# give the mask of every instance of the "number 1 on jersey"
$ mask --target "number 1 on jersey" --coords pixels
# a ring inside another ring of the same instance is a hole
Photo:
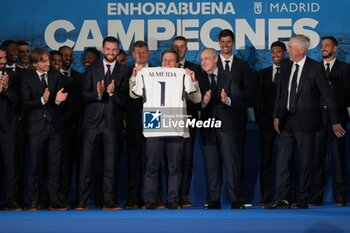
[[[160,98],[161,100],[160,99],[161,105],[161,106],[165,106],[165,82],[160,82],[159,80],[159,82],[161,86],[161,93]]]

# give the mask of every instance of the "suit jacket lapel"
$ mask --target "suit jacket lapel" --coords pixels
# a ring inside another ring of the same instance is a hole
[[[97,75],[98,80],[96,81],[101,81],[105,79],[104,66],[103,61],[101,61],[97,68],[97,72],[98,76]]]
[[[309,61],[308,57],[307,57],[301,73],[298,87],[297,91],[296,100],[298,100],[298,96],[299,97],[305,82],[305,78],[306,79],[308,78],[309,68]]]
[[[35,89],[37,93],[38,92],[41,96],[43,94],[44,90],[44,89],[40,80],[40,78],[38,74],[35,70],[32,70],[33,74],[33,79],[34,91]]]
[[[330,75],[330,79],[332,83],[332,84],[337,82],[337,80],[336,80],[338,77],[337,73],[338,73],[340,67],[338,59],[337,61],[336,59],[331,70]]]
[[[48,71],[47,76],[48,87],[50,91],[54,91],[54,83],[53,79],[52,74],[53,73],[49,72]]]
[[[220,70],[218,71],[217,84],[217,88],[216,93],[217,91],[217,96],[220,97],[221,91],[224,87],[225,80],[224,79],[224,72]],[[227,89],[226,91],[228,91]]]
[[[219,55],[218,58],[217,66],[219,70],[224,70],[222,63],[221,57]]]

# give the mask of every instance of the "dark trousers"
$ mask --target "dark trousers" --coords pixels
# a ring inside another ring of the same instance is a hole
[[[108,128],[105,124],[101,123],[101,125],[95,129],[85,129],[83,135],[83,142],[82,157],[80,163],[79,191],[79,199],[87,200],[91,191],[91,186],[93,178],[93,168],[95,167],[95,163],[96,159],[95,156],[99,155],[103,156],[104,169],[103,172],[103,194],[104,202],[116,201],[116,194],[118,159],[118,148],[119,144],[117,139],[119,135],[117,135],[116,130]],[[102,139],[103,153],[97,153],[99,139]]]
[[[239,202],[239,184],[241,171],[240,167],[241,152],[238,144],[239,142],[240,132],[225,132],[210,130],[209,131],[203,130],[201,133],[203,145],[203,155],[207,178],[208,194],[208,202],[219,202],[221,198],[222,172],[222,166],[224,166],[227,177],[227,183],[228,195],[231,202]]]
[[[46,123],[45,130],[40,134],[32,134],[28,135],[29,158],[28,160],[29,164],[28,171],[28,193],[31,201],[39,201],[39,197],[40,189],[39,191],[40,181],[41,175],[46,172],[44,171],[47,167],[47,188],[50,202],[55,202],[58,198],[59,184],[60,180],[61,154],[61,136],[53,127],[51,123]],[[47,160],[47,166],[42,162]],[[47,153],[45,153],[45,148],[47,148]]]
[[[158,199],[158,176],[162,158],[165,152],[167,157],[168,177],[168,202],[179,201],[179,194],[182,174],[181,170],[181,166],[183,154],[184,146],[184,139],[181,137],[150,137],[146,139],[146,170],[145,175],[144,186],[145,198],[146,202],[152,202],[157,203]]]
[[[285,127],[281,130],[279,147],[277,159],[276,178],[277,194],[277,198],[288,200],[293,187],[293,166],[295,157],[294,155],[297,147],[299,156],[297,159],[298,162],[299,182],[297,193],[297,202],[303,204],[308,204],[311,187],[311,180],[312,164],[314,152],[315,132],[311,131],[302,131],[297,127],[298,123],[293,115],[289,114],[286,121]]]
[[[6,203],[12,200],[17,200],[18,186],[18,173],[16,167],[16,133],[7,133],[0,130],[0,157],[1,161],[0,163],[3,176],[4,186],[4,199]]]
[[[196,136],[196,128],[190,128],[189,130],[190,134],[190,138],[188,138],[184,139],[184,155],[182,165],[182,177],[180,193],[180,197],[184,197],[189,196],[191,182],[192,182],[193,163],[194,149],[195,142]]]
[[[130,109],[127,109],[126,118],[126,135],[127,157],[127,175],[128,179],[127,188],[127,201],[132,202],[141,203],[142,201],[141,193],[143,176],[142,155],[143,155],[144,139],[142,133],[142,114],[141,116],[142,108],[142,102],[140,103],[135,101],[130,103],[135,105],[133,107],[129,106]]]
[[[74,127],[71,125],[65,125],[63,129],[62,138],[62,158],[61,175],[60,196],[64,201],[68,201],[69,194],[71,189],[72,179],[74,177],[78,177],[79,166],[78,162],[81,156],[82,140],[82,132],[80,128]],[[78,191],[78,185],[72,190]],[[73,196],[77,198],[77,193]],[[73,174],[74,171],[76,171],[74,175]]]
[[[17,147],[16,154],[16,158],[17,156],[16,163],[16,169],[18,176],[18,188],[17,201],[18,199],[20,203],[22,203],[24,195],[25,179],[25,161],[26,145],[25,124],[25,120],[21,117],[18,121],[16,135],[16,149]]]
[[[327,110],[322,111],[322,124],[320,130],[316,134],[315,152],[315,156],[313,162],[313,195],[310,201],[313,202],[322,202],[325,190],[326,180],[325,170],[327,154],[328,150],[328,140],[330,140],[330,146],[331,156],[333,164],[333,189],[334,197],[345,197],[346,187],[346,158],[345,151],[346,139],[345,137],[339,138],[333,133],[329,119]],[[342,123],[342,127],[346,129],[346,122]]]
[[[272,201],[273,195],[273,189],[274,177],[273,179],[274,170],[273,166],[274,162],[274,158],[273,153],[277,134],[273,127],[272,123],[271,125],[260,125],[260,148],[261,152],[260,163],[260,168],[259,177],[261,196],[262,200],[267,201],[267,202]]]

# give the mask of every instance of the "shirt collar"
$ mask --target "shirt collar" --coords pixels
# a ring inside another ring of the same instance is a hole
[[[225,58],[220,52],[220,58],[223,64],[224,63],[225,63],[226,60],[229,60],[231,65],[231,63],[232,63],[234,58],[234,54],[233,53],[229,59]]]
[[[110,65],[111,71],[112,72],[115,66],[116,62],[116,60],[115,60],[112,62],[111,63],[107,61],[104,59],[103,60],[103,64],[105,69],[106,69],[106,65]]]
[[[274,64],[271,66],[273,67],[273,71],[277,69],[275,68],[279,68],[281,67]]]
[[[214,74],[217,78],[218,74],[218,67],[216,67],[214,71],[215,72],[209,73],[208,72],[208,76],[210,74]]]
[[[144,68],[149,67],[149,66],[148,62],[145,66],[142,67]],[[140,66],[140,64],[135,63],[135,67]]]
[[[71,75],[71,66],[69,69],[65,70],[61,68],[60,71],[61,74],[65,75],[65,72],[68,74],[66,75],[70,77]]]
[[[336,60],[336,56],[335,58],[328,62],[327,62],[324,58],[323,61],[324,66],[326,66],[327,63],[329,63],[331,67],[333,66]]]
[[[306,58],[306,56],[304,56],[304,58],[297,62],[294,62],[293,65],[297,64],[301,67],[305,64]]]
[[[40,76],[38,77],[41,77],[41,75],[45,74],[46,77],[47,73],[48,72],[41,72],[37,70],[36,69],[36,73]]]
[[[181,68],[184,68],[185,63],[185,59],[182,60],[178,63],[181,64]]]
[[[11,64],[13,65],[8,65],[7,63],[5,67],[11,69],[13,69],[11,70],[15,72],[16,70],[16,63]]]

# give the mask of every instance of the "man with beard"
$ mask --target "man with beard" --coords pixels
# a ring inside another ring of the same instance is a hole
[[[3,175],[1,178],[4,182],[4,191],[5,197],[3,198],[6,202],[5,208],[8,210],[18,211],[22,209],[17,202],[18,182],[18,172],[16,164],[16,135],[17,123],[15,107],[17,101],[17,97],[16,93],[12,87],[11,78],[8,72],[4,69],[7,61],[5,48],[0,47],[0,110],[0,156],[2,163],[0,164]]]
[[[87,69],[91,64],[96,62],[100,60],[100,53],[97,49],[93,47],[88,47],[90,48],[86,48],[84,52],[82,61],[85,69]]]
[[[17,66],[16,63],[18,56],[18,46],[16,41],[12,40],[6,40],[2,42],[2,46],[5,47],[7,54],[7,61],[6,68],[10,69],[14,72],[18,71],[17,70]]]
[[[344,206],[346,203],[346,191],[347,179],[345,146],[346,142],[345,137],[338,137],[332,132],[328,106],[322,98],[320,107],[322,111],[321,127],[316,134],[315,155],[313,165],[313,195],[310,201],[309,206],[315,206],[322,205],[326,182],[325,177],[325,172],[326,160],[328,148],[328,145],[331,145],[331,156],[333,163],[333,190],[334,200],[337,206]],[[321,62],[326,74],[326,79],[331,87],[335,91],[336,99],[337,111],[339,115],[340,122],[343,128],[346,128],[346,124],[349,119],[347,110],[347,106],[349,106],[348,98],[350,89],[349,85],[350,81],[349,64],[343,62],[336,58],[336,53],[338,44],[336,39],[332,36],[326,36],[322,38],[321,50],[323,61]],[[330,144],[327,143],[330,138]]]
[[[82,88],[82,74],[72,69],[73,57],[73,49],[67,46],[61,46],[59,49],[59,53],[61,53],[62,63],[59,70],[62,75],[62,81],[65,91],[69,93],[69,95],[65,104],[62,109],[63,119],[62,151],[63,156],[62,159],[61,175],[62,175],[60,191],[60,199],[63,204],[67,205],[68,201],[68,196],[70,191],[71,181],[75,163],[77,163],[81,153],[81,124],[83,116],[83,105],[81,96]],[[57,63],[60,63],[58,54],[56,54]]]
[[[83,123],[83,147],[82,156],[80,164],[79,191],[79,202],[76,210],[87,210],[87,202],[91,189],[91,185],[94,163],[99,139],[102,139],[104,167],[103,190],[104,201],[103,206],[103,210],[116,210],[120,209],[116,196],[117,174],[118,154],[123,120],[122,110],[122,106],[125,100],[125,83],[127,75],[127,70],[125,66],[116,62],[116,57],[119,52],[119,41],[114,37],[106,37],[103,41],[102,52],[104,56],[103,60],[90,66],[84,74],[83,83],[83,94],[86,104]]]

